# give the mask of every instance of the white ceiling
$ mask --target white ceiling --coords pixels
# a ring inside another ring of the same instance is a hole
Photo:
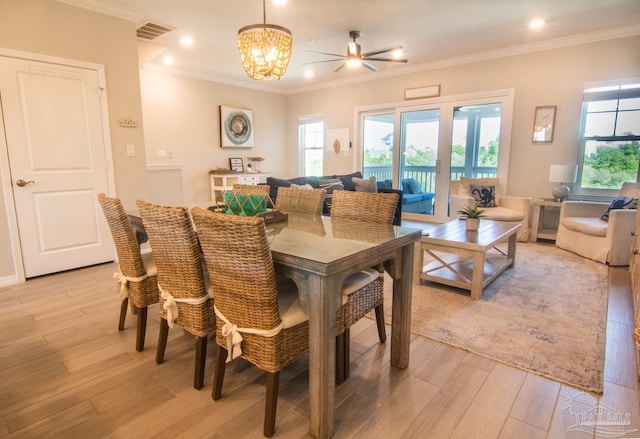
[[[265,83],[249,79],[241,67],[237,50],[237,31],[241,27],[262,22],[262,0],[58,0],[64,2],[131,20],[140,25],[148,20],[173,27],[174,31],[152,41],[157,47],[156,56],[145,63],[145,68],[161,69],[209,80],[284,93],[291,93],[384,76],[408,73],[451,64],[623,36],[640,34],[640,0],[289,0],[283,5],[274,4],[272,0],[266,0],[267,23],[282,25],[290,29],[294,39],[293,56],[287,71],[280,81]],[[308,50],[345,54],[349,30],[358,30],[362,33],[358,41],[365,52],[396,45],[403,45],[408,64],[372,62],[380,71],[372,72],[362,67],[356,70],[346,68],[334,73],[340,62],[303,65],[308,62],[326,60],[332,57],[309,53]],[[537,31],[530,30],[527,23],[535,18],[544,18],[547,26]],[[195,43],[190,47],[182,47],[179,41],[182,36],[191,36]],[[161,59],[168,54],[176,60],[172,67],[165,66]],[[303,72],[311,66],[316,75],[306,79]]]

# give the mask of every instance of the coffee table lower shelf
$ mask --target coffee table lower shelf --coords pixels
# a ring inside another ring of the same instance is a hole
[[[449,255],[456,258],[445,257],[442,255],[438,255],[442,260],[435,260],[424,266],[421,274],[420,272],[420,279],[472,291],[473,287],[474,261],[473,256]],[[504,271],[513,265],[513,259],[501,254],[486,254],[484,258],[484,265],[482,273],[482,279],[481,288],[482,290]]]

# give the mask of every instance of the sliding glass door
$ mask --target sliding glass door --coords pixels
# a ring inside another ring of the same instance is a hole
[[[505,182],[508,163],[508,143],[510,128],[510,117],[505,117],[505,106],[511,113],[511,94],[483,98],[447,100],[427,104],[359,111],[359,129],[361,137],[362,167],[365,178],[375,176],[379,187],[398,188],[403,190],[403,218],[437,222],[443,222],[456,214],[449,211],[449,183],[462,177],[487,177],[502,176]]]

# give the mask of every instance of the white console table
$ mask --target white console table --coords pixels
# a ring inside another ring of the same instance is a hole
[[[215,171],[210,171],[209,174],[210,178],[211,198],[215,202],[220,204],[224,203],[223,194],[225,191],[229,191],[233,189],[234,184],[241,184],[256,185],[260,183],[265,183],[270,174],[261,172],[251,173],[219,173]]]

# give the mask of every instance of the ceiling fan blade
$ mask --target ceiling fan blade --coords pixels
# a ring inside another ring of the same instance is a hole
[[[326,53],[328,52],[314,51],[308,50],[305,52],[309,53],[322,54],[326,55],[339,57],[342,58],[346,58],[346,55],[342,54]]]
[[[343,61],[340,59],[332,59],[328,60],[324,60],[320,61],[308,62],[303,63],[303,65],[315,64],[322,63],[334,62],[339,61]]]
[[[364,57],[363,60],[370,61],[379,61],[390,62],[407,63],[409,59],[396,59],[384,58],[368,57]]]
[[[362,64],[364,66],[368,69],[374,72],[378,71],[378,68],[368,63],[363,61]]]
[[[362,54],[363,57],[367,57],[377,55],[395,50],[398,50],[403,48],[403,46],[399,45],[383,49],[376,50],[368,52]]]
[[[339,71],[346,66],[346,62],[345,62],[341,64],[338,68],[334,70],[334,73]]]

